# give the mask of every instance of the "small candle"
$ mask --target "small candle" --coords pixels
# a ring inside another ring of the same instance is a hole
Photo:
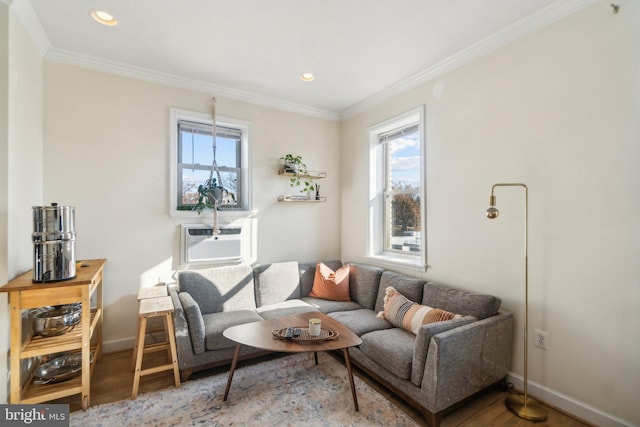
[[[317,318],[313,318],[309,319],[309,335],[314,336],[319,336],[321,332],[321,320]]]

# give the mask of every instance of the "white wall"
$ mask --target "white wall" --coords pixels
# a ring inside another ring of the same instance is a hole
[[[366,239],[367,191],[367,127],[423,104],[427,107],[427,239],[429,268],[424,278],[503,297],[503,308],[516,314],[512,369],[514,382],[523,373],[523,190],[500,188],[496,192],[501,218],[489,222],[484,216],[492,183],[521,181],[529,186],[530,333],[535,327],[549,332],[548,351],[529,347],[529,378],[537,397],[555,403],[601,425],[640,425],[640,412],[637,405],[640,387],[640,205],[640,2],[624,2],[618,15],[613,15],[606,0],[549,27],[393,99],[343,123],[342,259],[363,260]]]
[[[32,206],[41,204],[43,183],[42,162],[43,155],[42,118],[42,61],[40,53],[10,7],[0,3],[0,38],[2,45],[0,49],[0,97],[2,104],[0,108],[0,168],[2,175],[0,179],[0,253],[0,284],[32,268]],[[0,402],[6,402],[7,398],[9,334],[3,332],[0,345]],[[0,330],[9,331],[9,309],[0,311]],[[0,306],[8,307],[7,294],[3,292],[0,296]]]
[[[67,65],[47,62],[44,68],[45,94],[45,159],[44,163],[45,201],[76,206],[77,259],[108,258],[105,273],[105,349],[109,350],[130,347],[136,330],[138,307],[136,297],[139,287],[162,281],[173,281],[172,272],[179,267],[179,227],[180,223],[211,222],[210,215],[188,218],[172,218],[169,214],[169,113],[170,107],[209,113],[211,94],[197,93]],[[304,116],[217,97],[218,115],[252,122],[250,138],[254,218],[257,225],[257,263],[287,260],[311,261],[340,258],[339,187],[340,176],[339,153],[339,123]],[[286,204],[276,202],[278,194],[292,193],[287,179],[277,176],[279,157],[289,152],[302,155],[310,168],[328,171],[320,186],[328,202],[313,204]]]
[[[9,273],[11,277],[30,269],[33,264],[32,259],[33,249],[31,235],[33,231],[32,220],[32,206],[42,205],[43,179],[43,132],[42,123],[43,115],[42,56],[12,10],[10,34],[9,78],[10,82],[9,93],[9,207],[9,227],[8,231],[9,251]]]
[[[8,154],[9,150],[8,143],[8,97],[9,75],[8,71],[9,53],[9,6],[0,3],[0,283],[5,283],[8,279],[8,211],[9,207],[8,198]],[[3,334],[0,340],[0,402],[7,402],[8,390],[8,355],[10,339],[8,334]],[[9,331],[9,310],[0,310],[0,331]],[[8,308],[8,296],[3,293],[0,297],[0,306]]]

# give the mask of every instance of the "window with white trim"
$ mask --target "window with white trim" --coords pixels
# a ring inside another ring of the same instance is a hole
[[[172,109],[171,114],[171,158],[172,180],[171,187],[171,211],[192,211],[198,200],[198,187],[211,177],[217,179],[217,185],[223,186],[224,192],[220,210],[249,210],[248,132],[250,128],[246,122],[218,117],[216,121],[216,136],[215,143],[212,137],[212,122],[211,115]],[[215,154],[216,167],[211,170]]]
[[[370,150],[370,202],[368,255],[376,258],[380,261],[420,268],[426,267],[425,222],[426,201],[425,192],[425,177],[424,108],[419,108],[375,126],[369,129]]]

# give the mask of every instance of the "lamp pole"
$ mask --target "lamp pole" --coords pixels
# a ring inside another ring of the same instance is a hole
[[[522,183],[497,183],[492,186],[489,204],[490,205],[486,212],[487,219],[496,219],[499,215],[499,211],[496,207],[496,198],[494,194],[496,187],[521,187],[524,189],[525,201],[524,236],[525,280],[524,317],[525,317],[524,334],[524,396],[514,393],[507,396],[505,403],[508,409],[519,417],[529,420],[536,421],[544,421],[547,417],[547,412],[545,407],[536,401],[528,397],[528,189],[526,185]]]

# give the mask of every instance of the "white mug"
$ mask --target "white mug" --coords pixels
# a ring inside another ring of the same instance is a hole
[[[313,318],[309,319],[309,335],[312,336],[319,336],[321,333],[321,320],[317,318]]]

